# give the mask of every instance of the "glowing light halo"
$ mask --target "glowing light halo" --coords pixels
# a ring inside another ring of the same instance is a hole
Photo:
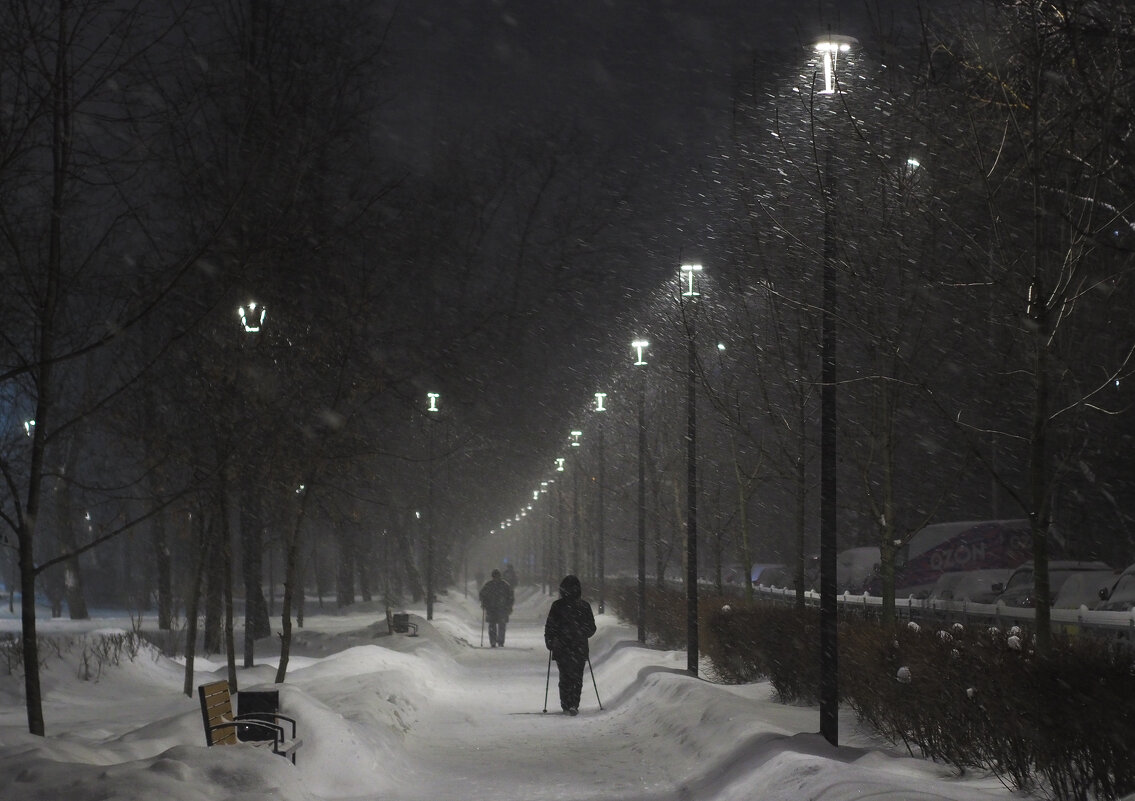
[[[599,412],[606,411],[606,408],[604,404],[604,401],[607,396],[607,393],[601,392],[595,392],[594,395],[596,399],[596,406],[595,411]]]
[[[438,412],[439,410],[437,403],[440,397],[440,393],[432,392],[427,392],[428,404],[427,412]]]

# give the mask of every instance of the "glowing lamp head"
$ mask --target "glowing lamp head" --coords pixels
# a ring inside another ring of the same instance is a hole
[[[563,472],[565,469],[564,465],[565,463],[565,457],[557,457],[556,460],[556,472]]]
[[[814,47],[815,51],[819,53],[822,60],[824,75],[824,85],[820,92],[822,94],[834,94],[836,90],[836,73],[839,55],[847,53],[858,42],[853,37],[829,34],[816,41]]]
[[[572,430],[570,434],[572,438],[571,447],[580,447],[580,438],[582,435],[582,431],[576,430]]]
[[[596,399],[596,404],[595,411],[600,412],[607,410],[604,404],[608,393],[596,392],[594,395]]]
[[[695,275],[703,270],[702,264],[682,264],[680,268],[680,277],[685,282],[686,288],[682,293],[683,297],[693,297],[701,294],[695,290]]]
[[[428,403],[427,411],[431,412],[435,412],[439,411],[437,403],[440,397],[440,394],[435,392],[427,393]]]
[[[260,306],[254,301],[250,301],[248,305],[239,307],[237,312],[239,317],[244,331],[250,333],[258,333],[262,328],[266,315],[266,307]]]
[[[636,359],[633,365],[640,366],[648,364],[644,359],[644,352],[650,343],[643,339],[636,339],[630,344],[636,353]]]

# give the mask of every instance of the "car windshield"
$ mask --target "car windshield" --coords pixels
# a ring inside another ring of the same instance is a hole
[[[1110,596],[1109,601],[1128,601],[1135,602],[1135,573],[1126,573],[1119,578]]]
[[[1029,587],[1033,586],[1033,576],[1034,574],[1031,568],[1026,570],[1019,570],[1011,576],[1005,588],[1006,591]]]
[[[1069,571],[1052,571],[1049,576],[1050,590],[1051,595],[1054,596],[1063,585],[1076,571],[1067,570]]]

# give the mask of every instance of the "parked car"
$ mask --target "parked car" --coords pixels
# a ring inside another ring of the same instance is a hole
[[[1105,588],[1099,592],[1099,603],[1094,607],[1098,610],[1111,611],[1130,611],[1135,608],[1135,565],[1131,565],[1123,571],[1110,588]]]
[[[1010,577],[1003,590],[995,600],[1008,606],[1028,608],[1035,606],[1034,564],[1030,561],[1017,568]],[[1065,581],[1075,573],[1092,572],[1113,576],[1115,570],[1103,562],[1093,561],[1053,560],[1048,565],[1050,600],[1056,598]]]
[[[846,592],[856,594],[860,594],[867,590],[872,579],[877,575],[881,561],[880,548],[871,546],[848,548],[838,553],[836,558],[837,592],[841,593]]]
[[[786,569],[786,565],[769,563],[771,564],[755,564],[752,566],[751,579],[753,585],[776,586],[785,586],[780,583],[772,583],[774,578],[779,578]]]
[[[759,584],[766,586],[781,588],[795,588],[794,573],[793,568],[783,565],[773,565],[762,572]]]
[[[992,589],[996,584],[1003,587],[1013,572],[1011,569],[983,569],[942,573],[928,595],[929,601],[947,601],[989,603],[999,594]]]
[[[1108,592],[1116,579],[1115,572],[1093,571],[1073,573],[1066,578],[1058,592],[1053,593],[1052,608],[1078,609],[1082,606],[1093,610],[1101,602],[1100,591]]]

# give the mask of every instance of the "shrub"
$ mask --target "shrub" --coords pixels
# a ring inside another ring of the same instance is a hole
[[[1114,799],[1135,790],[1135,760],[1130,759],[1130,744],[1135,741],[1135,655],[1089,638],[1056,638],[1050,655],[1037,656],[1029,633],[955,624],[946,627],[901,623],[888,629],[875,622],[854,618],[840,620],[840,699],[854,709],[859,719],[893,742],[905,743],[909,751],[962,768],[989,769],[1015,789],[1042,791],[1057,799]],[[718,676],[727,681],[769,680],[782,700],[815,702],[819,680],[818,612],[765,605],[741,607],[735,603],[708,618],[703,646]]]

